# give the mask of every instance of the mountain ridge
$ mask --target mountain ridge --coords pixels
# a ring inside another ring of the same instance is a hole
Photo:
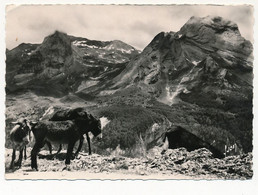
[[[212,138],[214,133],[224,132],[225,137],[217,135],[215,146],[221,151],[223,151],[223,144],[227,145],[227,138],[232,143],[239,141],[237,145],[245,151],[252,151],[252,143],[246,140],[252,140],[252,122],[253,116],[252,112],[253,86],[253,48],[251,42],[244,39],[241,35],[236,24],[220,17],[209,17],[199,18],[193,17],[177,32],[162,32],[156,35],[153,39],[144,49],[140,55],[130,61],[122,72],[115,77],[110,88],[114,95],[119,94],[119,90],[124,89],[137,88],[144,93],[148,93],[158,101],[169,106],[172,111],[161,111],[172,123],[183,125],[185,129],[201,138],[209,143],[213,142]],[[192,107],[193,111],[190,111],[186,106]],[[212,22],[213,26],[207,24]],[[204,111],[209,110],[211,114]],[[179,118],[185,116],[186,119]],[[177,112],[178,116],[176,114],[171,112]]]
[[[166,33],[162,32],[155,36],[153,40],[152,40],[138,57],[138,58],[130,62],[124,71],[114,79],[114,88],[118,87],[119,85],[124,86],[139,82],[149,86],[151,88],[156,88],[157,97],[163,92],[158,92],[163,89],[159,89],[159,81],[164,88],[164,83],[171,83],[173,88],[173,83],[181,73],[190,69],[196,67],[199,63],[207,58],[212,59],[217,62],[218,67],[215,67],[215,63],[211,63],[206,67],[218,69],[234,71],[234,74],[240,76],[237,72],[250,73],[248,83],[251,84],[252,76],[252,46],[250,42],[245,40],[240,34],[236,24],[218,17],[211,17],[199,18],[193,17],[177,32],[172,32]],[[211,30],[211,26],[207,26],[212,20],[215,25]],[[231,45],[231,43],[227,33],[229,33],[233,40]],[[219,35],[215,29],[215,27],[219,30]],[[204,29],[199,32],[200,28]],[[234,49],[230,48],[234,45]]]
[[[44,40],[45,44],[33,50],[36,46],[30,45],[29,55],[22,56],[21,48],[26,45],[21,45],[16,59],[11,58],[16,52],[12,50],[7,53],[7,90],[26,89],[33,90],[41,95],[62,97],[64,104],[84,100],[92,105],[89,109],[95,112],[97,116],[105,116],[111,121],[105,130],[105,139],[100,147],[107,148],[111,146],[115,148],[120,143],[122,149],[131,148],[138,144],[139,140],[148,146],[149,142],[155,142],[171,126],[179,126],[223,153],[226,146],[237,145],[238,153],[252,151],[252,123],[253,115],[252,111],[253,97],[253,48],[251,42],[246,40],[242,37],[236,24],[220,17],[209,17],[201,18],[193,17],[177,32],[161,32],[154,37],[141,53],[129,46],[118,41],[103,42],[70,36],[57,32],[55,39],[51,40],[51,36]],[[158,132],[153,132],[151,126],[155,124],[159,125]],[[78,102],[84,105],[85,102]]]
[[[53,95],[63,96],[68,92],[81,91],[86,81],[93,83],[91,78],[97,78],[104,74],[117,74],[120,70],[124,68],[125,64],[129,61],[131,57],[138,55],[138,51],[131,46],[121,41],[106,41],[106,42],[91,40],[84,38],[71,36],[56,30],[54,33],[46,37],[41,44],[21,44],[17,47],[7,52],[7,58],[6,62],[7,66],[6,76],[7,86],[7,92],[22,89],[30,89],[36,91],[42,90],[44,82],[48,83],[50,82],[54,90],[58,90],[58,93]],[[52,85],[53,81],[55,82],[57,86]]]

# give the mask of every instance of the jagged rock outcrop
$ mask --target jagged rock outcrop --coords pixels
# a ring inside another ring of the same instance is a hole
[[[205,148],[209,149],[212,153],[214,157],[219,158],[225,157],[225,154],[224,154],[219,150],[214,147],[210,144],[204,141],[195,135],[189,132],[183,128],[179,126],[178,126],[168,129],[165,135],[165,139],[167,139],[169,149],[174,149],[182,147],[186,148],[188,151],[192,151],[201,148]]]
[[[237,24],[231,21],[224,19],[220,17],[208,17],[210,16],[204,18],[192,17],[180,30],[177,35],[182,37],[180,38],[185,38],[197,47],[199,47],[206,51],[207,53],[214,52],[221,56],[227,62],[226,65],[233,67],[239,65],[248,68],[248,66],[252,65],[252,55],[251,57],[252,49],[252,44],[248,41],[243,38],[240,33]]]
[[[114,88],[127,85],[136,82],[140,84],[148,85],[148,90],[153,92],[161,101],[171,104],[178,94],[178,86],[186,80],[189,80],[197,74],[196,71],[200,69],[198,65],[201,61],[206,64],[206,70],[212,70],[207,74],[211,75],[216,71],[221,77],[217,77],[218,83],[221,78],[224,79],[224,74],[231,75],[246,81],[248,85],[252,85],[252,44],[241,36],[236,24],[220,17],[209,17],[201,18],[193,17],[177,32],[159,33],[135,60],[131,61],[123,72],[114,79]]]

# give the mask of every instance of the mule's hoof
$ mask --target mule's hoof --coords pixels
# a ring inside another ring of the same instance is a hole
[[[38,171],[38,170],[37,166],[33,165],[31,165],[32,170],[34,171]]]
[[[32,168],[32,171],[38,171],[38,169],[36,168]]]
[[[166,150],[163,150],[161,153],[161,155],[165,154]]]
[[[67,170],[67,171],[71,171],[71,169],[69,165],[66,165],[62,170],[62,171]]]
[[[67,165],[71,164],[70,163],[70,160],[66,160],[65,163]]]
[[[22,165],[22,162],[18,162],[17,165],[20,169]]]

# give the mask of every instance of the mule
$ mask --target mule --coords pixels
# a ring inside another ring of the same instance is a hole
[[[10,132],[10,137],[12,144],[13,151],[12,154],[12,158],[10,166],[10,169],[13,169],[15,164],[14,162],[16,158],[16,150],[19,150],[20,152],[18,162],[17,160],[18,167],[22,167],[21,166],[23,155],[23,150],[24,152],[24,159],[26,160],[27,157],[26,152],[26,145],[30,142],[31,138],[31,133],[30,135],[31,129],[30,122],[26,119],[22,118],[11,124],[16,124]]]
[[[70,164],[73,148],[76,142],[77,141],[82,139],[84,134],[88,135],[89,131],[96,137],[101,136],[101,123],[99,119],[95,119],[92,115],[88,117],[78,117],[74,120],[56,121],[46,121],[32,122],[32,131],[34,135],[35,139],[35,144],[31,152],[31,168],[38,170],[37,161],[37,156],[40,150],[47,142],[52,143],[64,144],[68,144],[67,152],[66,157],[65,163],[66,165]],[[88,142],[90,143],[90,139]]]
[[[56,112],[55,112],[53,116],[48,119],[51,121],[62,121],[78,119],[87,120],[94,120],[94,117],[90,114],[88,114],[85,108],[79,107],[78,108],[70,109],[65,109],[59,110]],[[75,151],[75,156],[77,156],[81,150],[83,144],[84,138],[85,137],[81,136],[78,148],[76,152]],[[87,131],[86,135],[86,139],[87,139],[89,155],[92,155],[91,148],[89,133]],[[52,146],[50,142],[48,142],[46,143],[49,149],[51,155],[52,153]],[[62,149],[62,144],[60,144],[59,148],[56,154],[58,154]],[[101,135],[98,137],[102,137],[102,133]]]

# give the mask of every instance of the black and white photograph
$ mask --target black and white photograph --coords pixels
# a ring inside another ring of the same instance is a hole
[[[25,180],[30,179],[100,179],[147,180],[151,179],[168,180],[251,180],[254,174],[253,167],[253,114],[254,10],[252,5],[137,5],[28,5],[7,5],[5,9],[5,142],[5,179]]]

